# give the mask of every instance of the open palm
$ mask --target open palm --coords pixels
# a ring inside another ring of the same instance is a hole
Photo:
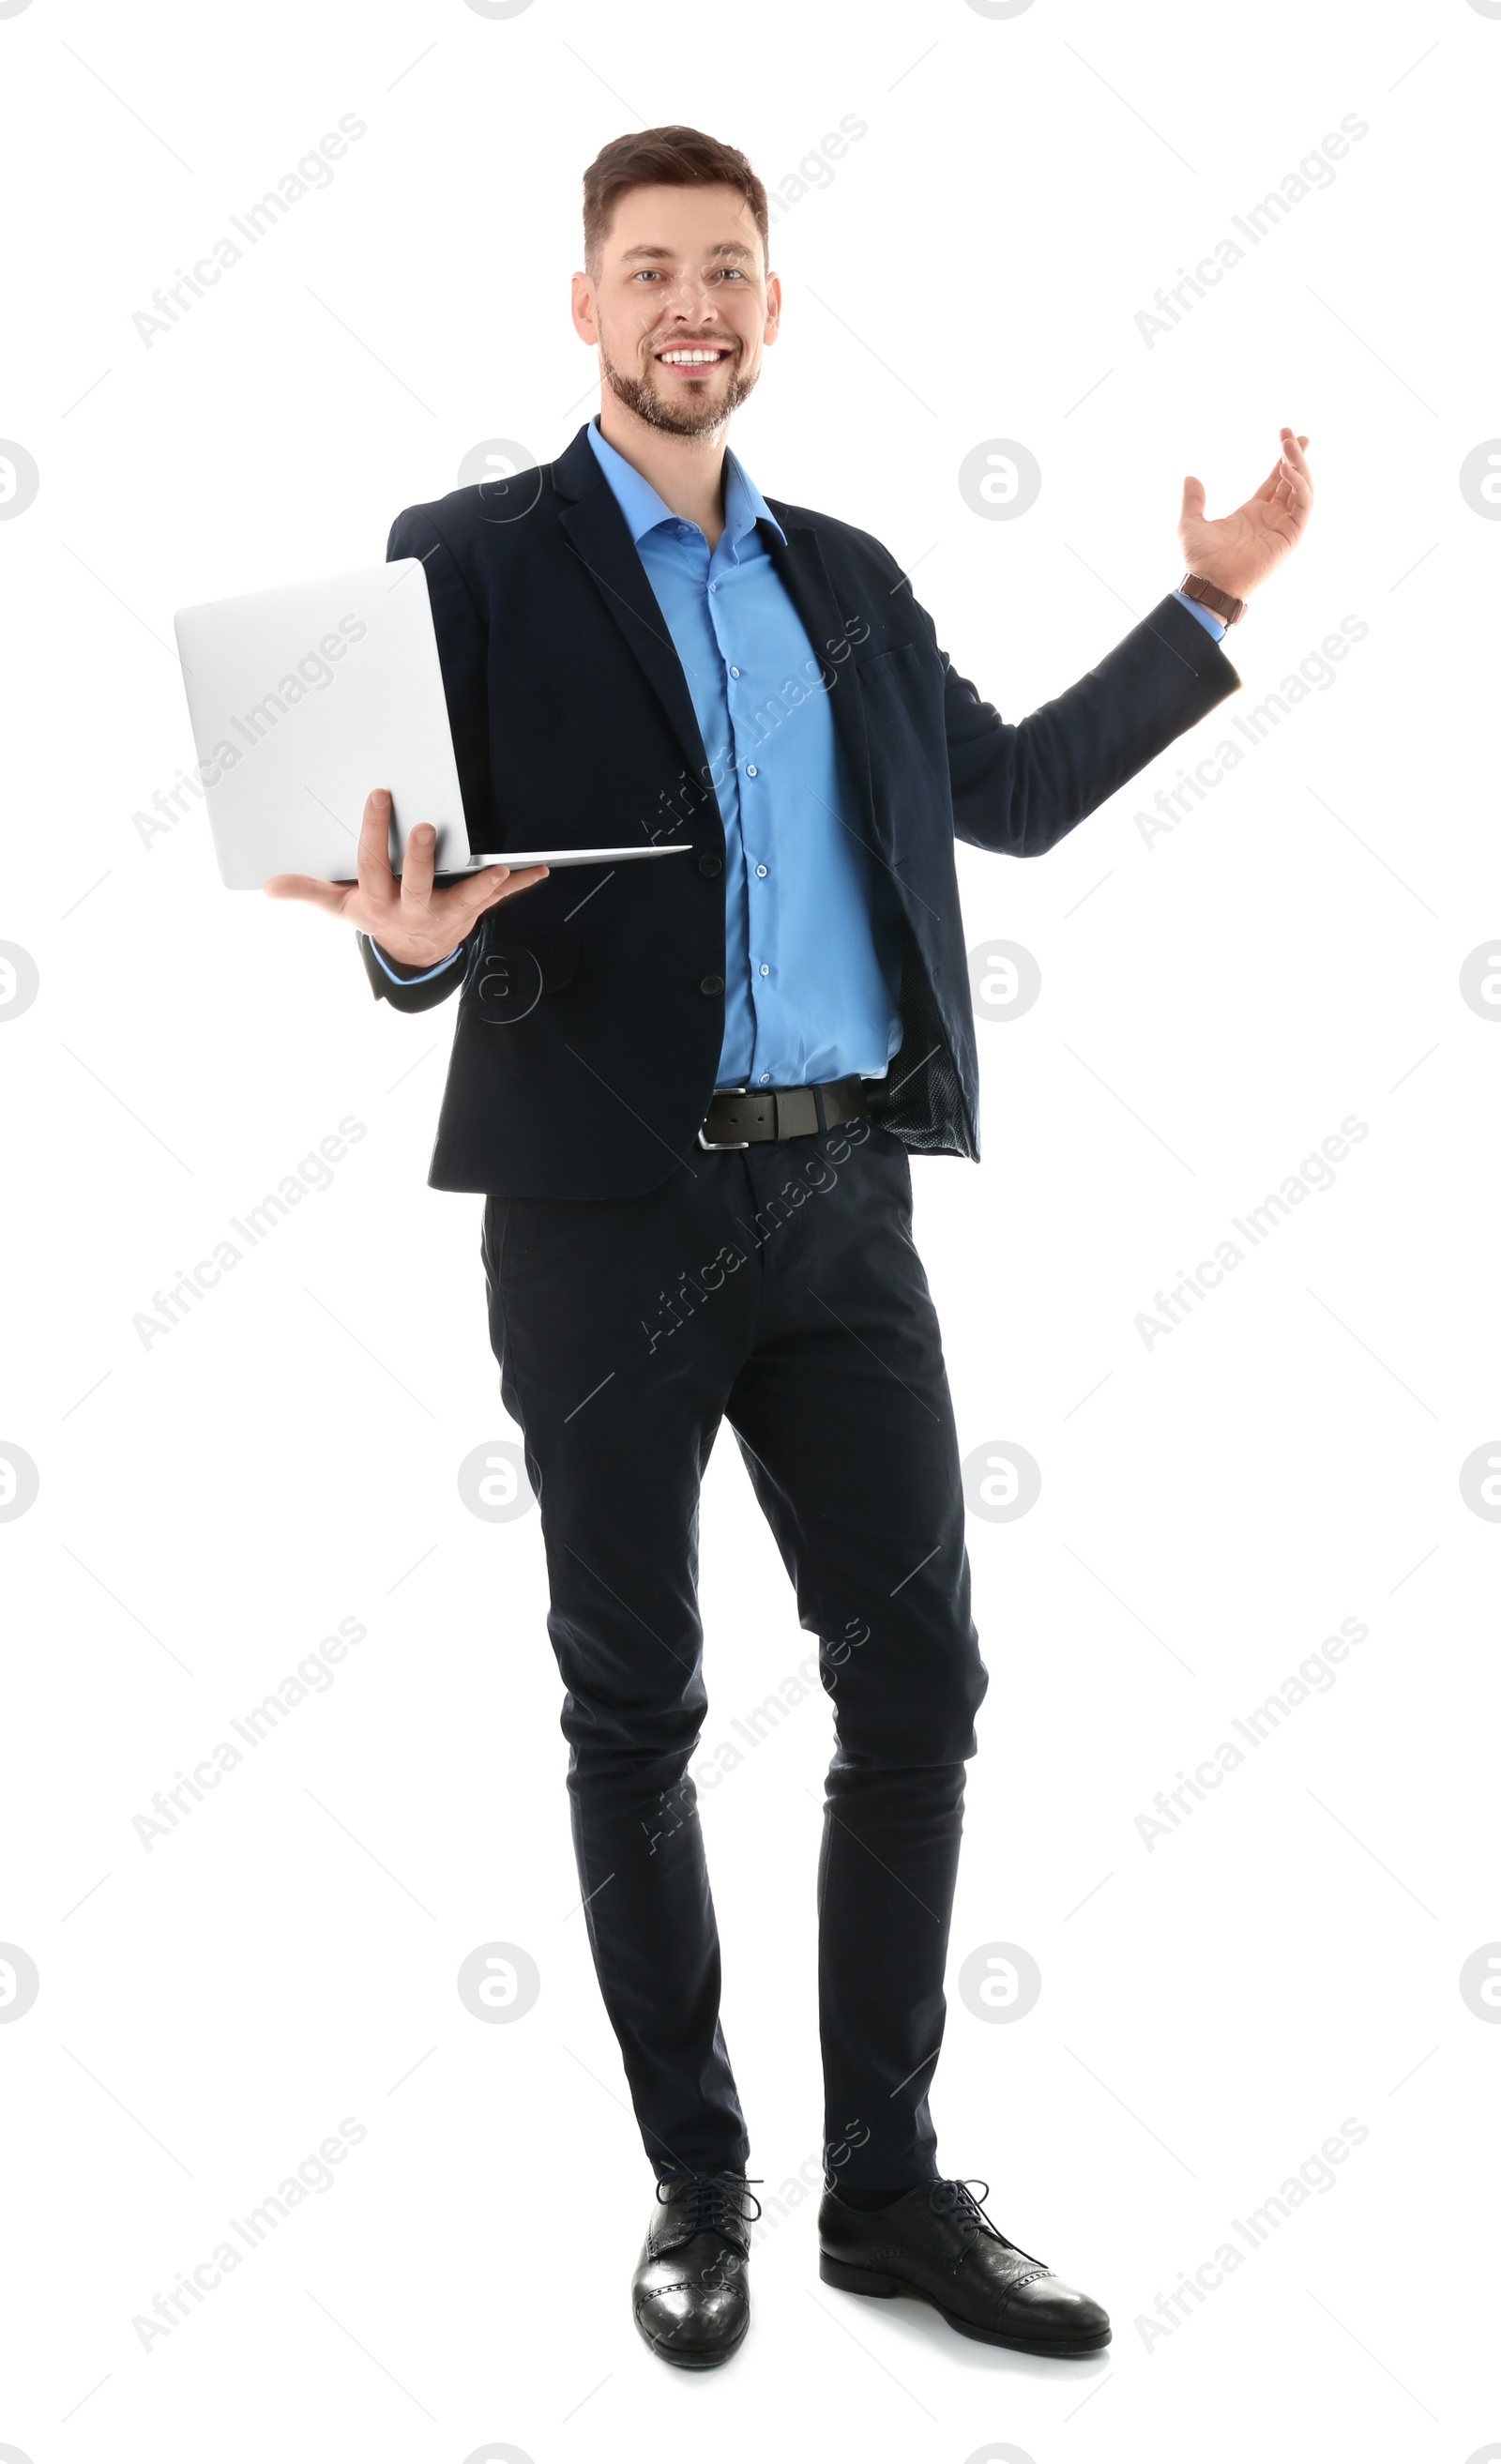
[[[1206,489],[1196,477],[1185,478],[1178,535],[1188,569],[1236,597],[1245,598],[1290,554],[1305,529],[1313,504],[1313,482],[1303,451],[1309,441],[1286,426],[1280,431],[1280,452],[1265,483],[1233,513],[1211,520],[1205,517]]]

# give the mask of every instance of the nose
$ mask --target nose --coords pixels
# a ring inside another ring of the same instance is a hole
[[[658,290],[658,300],[677,320],[706,323],[716,321],[717,312],[711,290],[705,276],[685,272],[669,282],[664,282]]]

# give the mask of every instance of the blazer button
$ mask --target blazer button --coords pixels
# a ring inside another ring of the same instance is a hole
[[[718,875],[723,869],[722,860],[715,854],[707,852],[700,855],[698,861],[698,868],[702,874],[711,877]]]
[[[707,996],[718,995],[724,991],[724,979],[718,974],[707,974],[701,980],[700,991]]]

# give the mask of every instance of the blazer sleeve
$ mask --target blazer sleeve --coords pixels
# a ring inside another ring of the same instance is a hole
[[[490,814],[487,723],[487,630],[454,553],[425,508],[416,507],[399,514],[388,536],[387,561],[415,557],[424,565],[466,823],[471,846],[481,851]],[[440,971],[406,967],[384,953],[379,958],[368,935],[356,935],[373,996],[406,1013],[425,1010],[443,1001],[460,985],[481,920]]]
[[[464,942],[439,969],[409,968],[383,952],[379,957],[370,936],[357,933],[359,950],[374,998],[385,1000],[393,1008],[404,1012],[424,1011],[445,1001],[463,981],[469,951],[483,924],[483,916]]]
[[[980,847],[1022,857],[1041,855],[1241,685],[1241,679],[1220,647],[1173,594],[1167,595],[1095,667],[1069,689],[1016,723],[1007,723],[942,651],[945,728],[956,837]]]

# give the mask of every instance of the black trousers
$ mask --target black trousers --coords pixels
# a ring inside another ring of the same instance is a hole
[[[790,1575],[836,1717],[817,1884],[825,2144],[846,2183],[892,2187],[933,2179],[938,2167],[926,2095],[945,2023],[943,1981],[974,1715],[988,1684],[972,1620],[956,1438],[936,1315],[913,1240],[907,1150],[876,1124],[862,1120],[810,1137],[692,1155],[653,1192],[612,1200],[487,1199],[482,1248],[503,1398],[523,1435],[549,1561],[551,1637],[563,1680],[573,1834],[593,1956],[648,2153],[660,2172],[744,2166],[750,2145],[719,2019],[720,1953],[693,1780],[688,1774],[707,1708],[697,1584],[700,1483],[721,1419],[729,1419]]]

